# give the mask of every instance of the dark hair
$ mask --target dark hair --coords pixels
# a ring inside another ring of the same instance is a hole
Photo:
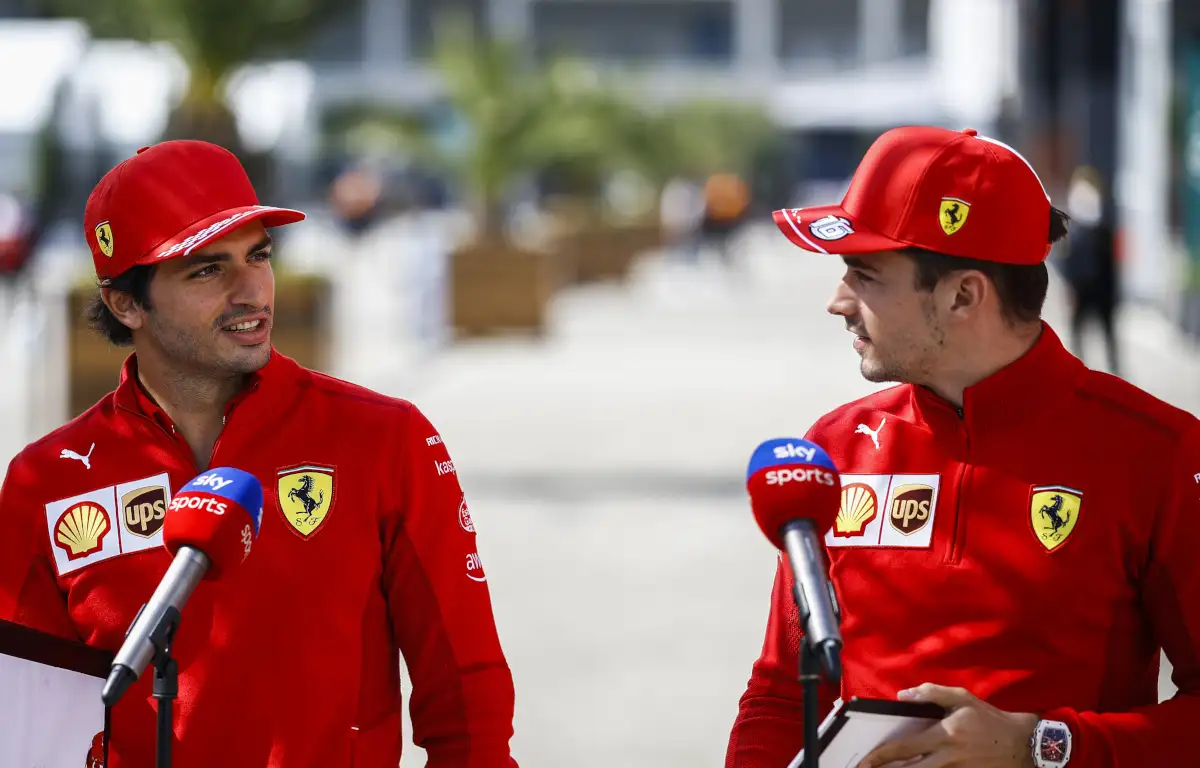
[[[901,252],[913,259],[916,265],[916,282],[919,290],[931,291],[941,279],[956,271],[976,270],[984,274],[995,285],[1004,318],[1012,325],[1034,322],[1040,318],[1048,290],[1049,274],[1044,261],[1034,265],[1016,265],[959,257],[918,248],[907,248]],[[1068,214],[1052,206],[1047,243],[1054,244],[1066,236],[1069,222]]]
[[[86,313],[89,326],[103,336],[115,346],[129,346],[133,344],[132,331],[117,318],[103,301],[102,295],[98,292],[94,297]],[[152,309],[149,293],[149,286],[157,265],[137,265],[111,279],[106,287],[129,294],[135,303],[145,309]]]

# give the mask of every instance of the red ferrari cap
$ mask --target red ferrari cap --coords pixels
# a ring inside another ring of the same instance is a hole
[[[249,222],[261,219],[265,226],[272,227],[302,221],[306,215],[300,211],[259,205],[253,186],[237,157],[222,147],[202,141],[176,140],[145,147],[109,171],[96,186],[87,200],[84,217],[85,236],[92,253],[96,273],[103,284],[132,267],[186,255]]]
[[[857,168],[841,205],[776,210],[772,218],[793,244],[813,252],[846,255],[917,247],[954,256],[1028,266],[1042,262],[1049,253],[1050,199],[1032,166],[1016,151],[1002,142],[978,135],[975,130],[953,131],[941,128],[920,126],[889,129],[872,144]]]

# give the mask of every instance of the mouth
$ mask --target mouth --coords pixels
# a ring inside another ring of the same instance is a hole
[[[263,320],[253,320],[240,322],[232,325],[224,326],[222,330],[237,333],[245,333],[257,330],[262,324]]]
[[[268,326],[269,315],[266,313],[256,313],[252,315],[244,315],[238,318],[233,322],[219,326],[220,330],[236,333],[250,333]]]
[[[853,346],[855,350],[862,351],[867,345],[871,343],[871,339],[863,332],[859,332],[857,329],[849,328],[847,330],[855,335]]]
[[[254,346],[264,343],[269,337],[271,327],[270,316],[264,312],[249,316],[242,316],[234,322],[219,326],[220,331],[227,334],[236,343],[243,346]]]

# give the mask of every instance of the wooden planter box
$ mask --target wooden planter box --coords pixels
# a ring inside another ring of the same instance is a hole
[[[539,336],[546,331],[549,305],[554,295],[569,279],[569,266],[558,253],[520,248],[503,240],[493,239],[459,247],[451,256],[450,312],[455,335],[459,338],[494,335],[514,332]]]
[[[323,277],[277,274],[272,343],[279,352],[314,370],[326,370],[330,359],[328,309],[331,296],[331,285]],[[69,418],[73,418],[88,409],[117,386],[122,364],[133,351],[132,347],[115,347],[88,326],[85,314],[97,289],[89,285],[72,288],[68,296],[67,309],[69,313],[68,336]]]
[[[574,281],[580,283],[588,283],[602,281],[620,281],[626,278],[637,258],[646,252],[660,246],[662,240],[659,226],[652,224],[618,226],[590,225],[578,229],[563,237],[563,246],[574,267]]]

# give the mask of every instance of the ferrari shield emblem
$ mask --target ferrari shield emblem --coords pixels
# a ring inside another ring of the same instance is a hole
[[[941,200],[939,215],[939,222],[944,232],[948,235],[953,235],[965,224],[970,208],[970,204],[958,198],[946,197]]]
[[[1041,486],[1032,488],[1030,510],[1032,528],[1039,541],[1049,551],[1054,551],[1064,543],[1074,530],[1080,513],[1082,501],[1082,492],[1065,486]]]
[[[109,221],[104,221],[97,225],[95,229],[95,234],[98,246],[103,254],[107,257],[111,258],[113,253],[114,245],[112,230]]]
[[[306,465],[279,471],[277,490],[279,507],[285,519],[301,537],[307,539],[319,528],[326,518],[334,502],[334,472],[332,468]]]

